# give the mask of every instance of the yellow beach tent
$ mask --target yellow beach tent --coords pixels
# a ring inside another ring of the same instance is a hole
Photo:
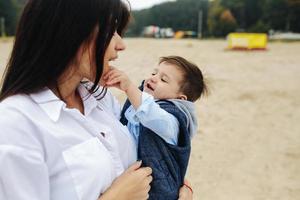
[[[251,50],[262,49],[262,50],[266,49],[267,45],[267,34],[261,33],[231,33],[227,36],[228,44],[228,48],[231,49],[238,49]]]

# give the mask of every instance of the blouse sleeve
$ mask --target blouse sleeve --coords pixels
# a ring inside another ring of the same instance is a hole
[[[41,144],[38,139],[33,137],[37,130],[32,129],[20,113],[12,112],[5,112],[8,110],[2,110],[0,109],[0,128],[1,126],[0,135],[0,199],[19,200],[19,199],[26,200],[46,200],[50,199],[49,194],[49,176],[47,166],[45,162],[43,149]]]
[[[47,168],[39,153],[32,150],[26,149],[12,145],[8,145],[0,144],[0,180],[1,178],[0,185],[0,195],[1,199],[20,200],[18,199],[27,200],[49,200],[49,177]]]

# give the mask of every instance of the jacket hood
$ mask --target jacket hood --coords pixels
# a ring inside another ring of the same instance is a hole
[[[179,108],[185,115],[187,118],[187,126],[189,129],[191,139],[197,132],[198,123],[197,122],[197,117],[196,113],[195,104],[192,102],[184,100],[176,99],[170,99],[168,100],[175,104],[175,106]]]

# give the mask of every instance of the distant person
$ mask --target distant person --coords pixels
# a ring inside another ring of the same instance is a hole
[[[5,72],[0,93],[0,200],[144,200],[148,198],[148,193],[152,179],[150,167],[141,167],[141,162],[137,162],[136,145],[127,128],[119,122],[120,109],[113,95],[103,87],[103,75],[110,70],[110,61],[116,59],[119,51],[125,50],[125,45],[121,36],[128,22],[130,15],[128,8],[119,0],[28,0],[23,12],[19,23],[11,56]],[[184,199],[188,200],[192,199],[191,192],[184,185],[180,190],[180,195]]]
[[[115,87],[125,92],[128,98],[123,108],[121,118],[121,122],[126,125],[133,136],[138,147],[138,159],[142,159],[143,165],[151,167],[153,171],[152,175],[154,179],[151,184],[150,199],[155,200],[172,200],[178,198],[178,191],[184,182],[184,178],[187,168],[191,149],[190,140],[196,133],[197,129],[197,120],[194,102],[202,96],[207,91],[207,87],[200,69],[195,65],[183,58],[178,56],[161,57],[159,64],[149,78],[145,80],[140,89],[134,85],[125,73],[117,69],[113,69],[104,76],[107,87]]]

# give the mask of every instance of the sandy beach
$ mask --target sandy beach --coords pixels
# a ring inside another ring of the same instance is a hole
[[[127,50],[121,53],[118,60],[112,64],[116,67],[126,71],[136,84],[149,75],[157,62],[160,56],[173,55],[180,55],[196,63],[202,70],[209,84],[210,95],[196,102],[199,125],[198,133],[192,141],[192,153],[187,177],[194,187],[194,200],[300,200],[300,194],[300,55],[300,42],[290,43],[269,43],[267,51],[225,51],[226,40],[185,40],[125,39]],[[12,41],[0,42],[0,73],[2,73],[12,47]],[[124,101],[125,97],[121,92],[113,90],[120,101]]]

